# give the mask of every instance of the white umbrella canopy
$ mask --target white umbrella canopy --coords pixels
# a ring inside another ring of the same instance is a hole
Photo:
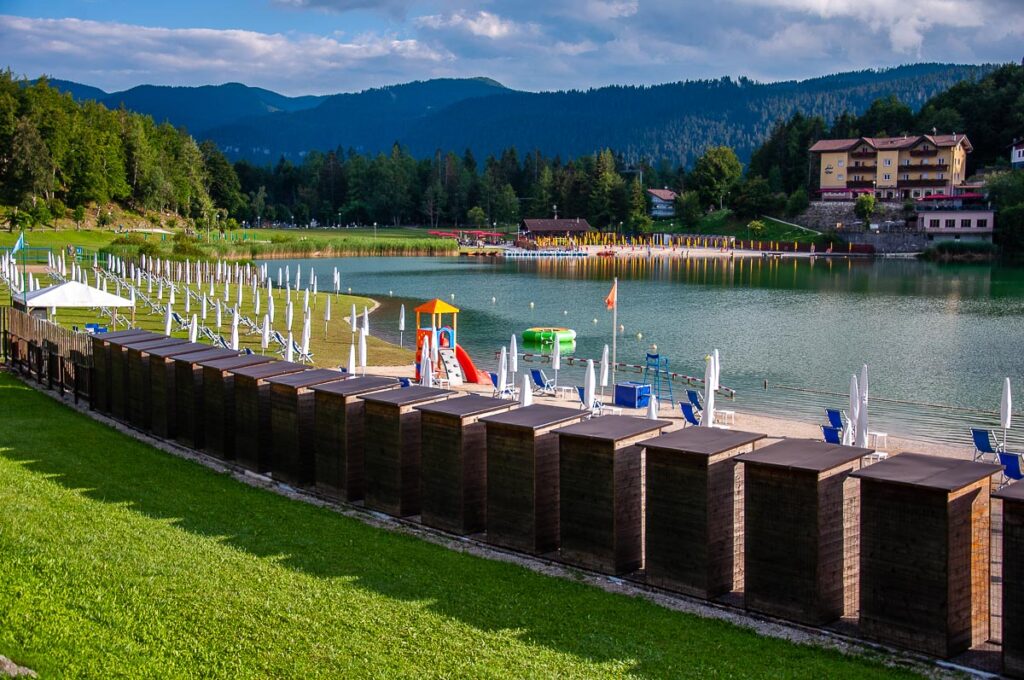
[[[439,339],[438,330],[436,327],[432,327],[431,333],[430,348],[431,361],[434,366],[438,365],[439,361]]]
[[[289,332],[292,330],[294,313],[294,309],[292,304],[290,300],[286,304],[285,317],[285,321],[286,327]]]
[[[420,371],[421,385],[428,387],[432,387],[433,385],[432,366],[429,353],[427,352],[422,352]]]
[[[512,333],[509,346],[509,370],[515,380],[515,375],[518,371],[518,348],[516,335]]]
[[[220,303],[215,301],[216,317],[216,324],[219,332],[222,327],[222,307]]]
[[[261,307],[261,298],[260,291],[256,290],[254,294],[254,316],[258,317],[260,313]]]
[[[185,304],[185,311],[186,315],[191,313],[191,297],[190,292],[187,288],[184,290]]]
[[[649,399],[648,409],[646,415],[647,419],[652,420],[656,420],[658,417],[658,403],[657,396],[652,394]]]
[[[196,314],[193,313],[189,329],[189,341],[193,343],[197,341],[198,335],[198,318]]]
[[[868,368],[865,363],[862,368],[859,384],[859,402],[856,432],[856,446],[861,447],[867,447],[868,443]]]
[[[363,315],[362,328],[362,332],[365,336],[369,334],[369,328],[368,309],[364,306]]]
[[[164,328],[164,334],[168,336],[171,334],[172,312],[172,308],[170,304],[168,304],[165,311]]]
[[[268,301],[267,308],[271,321],[275,321],[276,315],[274,299],[272,296],[268,295]]]
[[[528,406],[533,404],[533,395],[530,383],[530,378],[528,375],[524,374],[521,381],[519,402],[521,406]]]
[[[609,382],[609,349],[607,344],[605,344],[603,350],[601,359],[600,380],[600,385],[602,389],[602,395],[603,393],[603,388],[607,387]]]
[[[858,421],[858,414],[860,406],[859,384],[857,379],[856,374],[851,374],[849,390],[849,409],[847,425],[843,433],[843,443],[846,445],[853,445],[855,441],[855,432]]]
[[[231,339],[230,348],[233,350],[238,351],[239,347],[239,338],[238,329],[239,311],[236,306],[232,317],[231,332]]]
[[[326,299],[326,303],[324,311],[324,318],[325,322],[329,322],[331,319],[331,298],[328,296]]]
[[[399,331],[404,333],[405,329],[405,307],[404,303],[400,306],[399,325]]]
[[[269,314],[264,315],[261,339],[261,349],[265,351],[268,350],[270,338],[270,330],[271,332]]]
[[[301,336],[301,340],[303,344],[303,354],[307,353],[307,349],[308,340],[310,332],[310,315],[307,310],[307,312],[304,316],[302,332]]]
[[[714,422],[715,394],[715,376],[716,368],[714,355],[710,355],[706,358],[705,379],[704,407],[700,425],[708,427],[712,426]]]
[[[551,356],[551,364],[554,375],[554,384],[557,385],[557,377],[560,366],[561,355],[560,350],[560,343],[556,340],[553,345]]]
[[[201,304],[201,316],[204,321],[207,319],[208,305],[208,301],[205,292],[202,297]]]
[[[360,334],[359,343],[359,360],[360,366],[364,375],[367,364],[367,342],[365,334]]]
[[[293,347],[294,343],[292,334],[289,330],[286,341],[287,342],[286,349],[285,359],[289,362],[294,362],[294,351]]]
[[[1012,427],[1012,398],[1010,378],[1006,377],[1004,380],[1000,406],[1000,424],[1003,430],[1004,436],[1003,445],[1005,450],[1006,444],[1007,431]]]
[[[584,396],[583,400],[586,408],[589,410],[593,409],[595,401],[595,396],[596,378],[593,360],[588,359],[584,378]]]
[[[350,376],[354,376],[356,373],[356,349],[354,344],[351,344],[350,347],[349,357],[347,370]]]
[[[507,348],[503,346],[501,349],[497,377],[497,387],[498,396],[501,397],[507,388],[508,358]]]

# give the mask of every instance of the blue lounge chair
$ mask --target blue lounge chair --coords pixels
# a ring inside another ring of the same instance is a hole
[[[841,431],[845,429],[846,425],[846,420],[845,415],[840,409],[825,408],[825,410],[830,426]]]
[[[703,403],[701,399],[700,395],[698,391],[693,389],[687,389],[686,393],[690,403],[696,411],[703,411]]]
[[[1001,448],[993,444],[994,437],[990,430],[977,428],[971,428],[971,433],[975,448],[974,461],[984,461],[988,456],[994,461],[998,459],[998,455]]]
[[[514,398],[514,394],[512,386],[506,383],[504,389],[499,392],[499,382],[497,374],[491,371],[489,375],[494,389],[493,390],[492,396],[496,398]]]
[[[411,381],[409,378],[401,377],[399,379],[400,387],[403,388],[407,388],[411,386]]]
[[[684,427],[688,424],[694,426],[699,426],[701,422],[701,415],[697,413],[693,404],[681,402],[679,403],[685,422]]]
[[[831,444],[842,445],[842,429],[837,427],[826,425],[822,425],[821,427],[824,437],[824,441]]]
[[[531,377],[535,386],[534,390],[535,394],[541,394],[554,395],[554,383],[546,377],[541,369],[531,369],[530,372]]]
[[[1024,470],[1022,470],[1022,458],[1021,454],[1001,452],[997,454],[999,462],[1003,467],[1001,487],[1006,485],[1013,481],[1021,481],[1024,477]]]

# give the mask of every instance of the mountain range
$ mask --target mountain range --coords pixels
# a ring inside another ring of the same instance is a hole
[[[237,83],[197,87],[141,86],[113,93],[70,81],[50,80],[50,84],[80,100],[92,99],[112,108],[122,106],[187,129],[198,139],[213,139],[232,159],[247,159],[264,165],[282,157],[298,162],[309,150],[352,149],[364,153],[387,152],[395,141],[407,147],[414,156],[426,157],[438,150],[472,150],[479,158],[512,147],[570,158],[610,147],[630,162],[642,159],[688,165],[710,145],[729,144],[744,161],[768,133],[775,122],[797,112],[832,119],[844,112],[861,113],[877,98],[893,95],[916,110],[930,97],[961,81],[979,79],[995,67],[991,65],[965,65],[928,63],[836,74],[800,81],[761,83],[744,78],[688,81],[651,86],[611,86],[580,91],[530,92],[514,90],[488,78],[434,79],[334,95],[292,97]]]

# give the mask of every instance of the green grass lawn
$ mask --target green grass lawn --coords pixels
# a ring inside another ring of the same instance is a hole
[[[125,437],[0,373],[0,634],[0,653],[49,677],[626,677],[908,677],[875,661],[761,637],[723,622],[700,619],[576,582],[539,575],[520,567],[466,555],[248,486]]]
[[[751,240],[794,242],[806,243],[814,241],[817,235],[809,231],[798,229],[772,218],[760,218],[766,227],[760,235],[754,236],[748,233],[747,224],[752,220],[739,218],[729,209],[711,212],[704,216],[696,228],[685,228],[676,225],[674,221],[658,222],[655,228],[666,228],[682,233],[715,236],[733,236],[739,240]]]

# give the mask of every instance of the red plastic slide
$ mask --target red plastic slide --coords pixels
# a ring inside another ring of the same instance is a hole
[[[485,384],[491,383],[489,373],[478,370],[470,357],[461,345],[456,344],[455,350],[456,358],[462,370],[464,377],[464,381],[468,383]]]

